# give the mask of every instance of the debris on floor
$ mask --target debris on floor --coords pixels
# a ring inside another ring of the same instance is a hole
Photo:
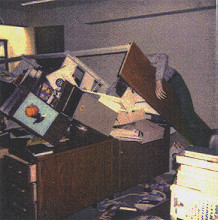
[[[169,204],[170,196],[170,185],[174,182],[175,176],[175,172],[169,172],[155,178],[148,183],[140,184],[127,192],[113,199],[109,200],[105,200],[101,203],[102,213],[97,220],[116,220],[120,219],[131,220],[160,219],[167,219],[169,216],[169,209],[166,214],[166,207],[170,207],[166,204]],[[158,213],[158,215],[151,215],[151,211],[158,208],[158,210],[165,209],[164,213]],[[160,208],[163,206],[165,208]]]

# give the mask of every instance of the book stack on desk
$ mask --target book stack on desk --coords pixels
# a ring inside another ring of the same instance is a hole
[[[218,156],[215,155],[215,149],[208,150],[210,149],[204,148],[189,147],[184,151],[184,155],[178,155],[176,159],[178,163],[180,163],[181,164],[177,174],[177,184],[180,185],[198,190],[205,192],[216,193],[214,194],[218,195],[217,181],[218,177]]]
[[[35,145],[24,146],[20,145],[18,146],[14,146],[9,149],[9,154],[15,155],[16,156],[32,163],[34,163],[36,162],[38,157],[40,157],[54,153],[54,147],[52,144],[51,147],[44,144],[33,144]]]
[[[171,196],[171,216],[175,218],[187,219],[198,218],[202,219],[206,216],[209,217],[205,219],[215,219],[217,214],[216,210],[218,198],[218,189],[217,185],[218,173],[218,158],[217,153],[215,149],[211,149],[196,147],[189,146],[181,154],[176,156],[176,160],[180,165],[177,174],[177,179],[176,184],[172,185],[171,188],[172,193]]]
[[[46,155],[54,153],[53,152],[53,147],[49,147],[43,144],[37,144],[35,145],[27,146],[26,145],[25,150],[28,152],[33,156],[37,157]]]

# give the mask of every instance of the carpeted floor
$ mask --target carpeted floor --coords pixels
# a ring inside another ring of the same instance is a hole
[[[122,192],[116,193],[113,196],[113,198],[106,198],[93,206],[88,207],[72,214],[59,220],[119,220],[136,220],[157,219],[162,219],[166,220],[170,219],[170,211],[169,207],[170,199],[170,195],[169,186],[173,183],[175,176],[175,171],[164,174],[155,178],[148,183],[143,183],[128,189]],[[157,192],[158,190],[162,191],[166,197],[159,203],[160,205],[153,208],[146,212],[142,211],[135,211],[135,205],[141,200],[145,198],[151,197],[150,193]],[[0,219],[5,220],[23,220],[23,217],[18,217],[16,213],[11,212],[6,209],[0,211]],[[124,208],[130,208],[134,210],[134,211],[130,211],[122,210]],[[161,218],[155,218],[151,216],[158,216]],[[1,208],[4,207],[4,204],[0,204]],[[165,191],[163,190],[163,186],[165,186]],[[2,195],[2,189],[1,192]]]
[[[107,198],[100,202],[96,204],[96,208],[91,206],[79,211],[74,213],[66,218],[60,219],[63,220],[110,220],[108,219],[115,220],[134,220],[157,219],[163,219],[165,220],[170,219],[170,191],[168,191],[169,187],[173,182],[175,177],[175,172],[169,172],[171,173],[166,173],[162,175],[155,178],[149,183],[140,184],[122,192],[115,194],[113,199],[109,199]],[[135,211],[136,206],[135,205],[141,200],[148,195],[148,189],[153,192],[157,192],[159,186],[165,186],[165,191],[167,191],[162,194],[166,194],[166,201],[165,199],[153,208],[148,211]],[[133,211],[122,210],[125,208],[132,208]]]

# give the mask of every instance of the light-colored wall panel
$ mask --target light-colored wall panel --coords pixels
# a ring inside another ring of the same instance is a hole
[[[20,56],[24,54],[26,55],[35,53],[34,33],[34,32],[32,28],[17,27],[14,26],[2,25],[0,27],[0,39],[4,39],[8,40],[8,56],[9,58],[12,57]],[[14,68],[19,62],[13,62],[9,64],[9,69],[11,72]]]

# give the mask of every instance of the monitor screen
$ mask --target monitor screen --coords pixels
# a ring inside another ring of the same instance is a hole
[[[31,129],[35,132],[42,136],[45,135],[45,134],[58,115],[58,112],[44,102],[39,98],[32,93],[29,93],[22,103],[13,115],[14,118],[19,121],[26,126]]]

